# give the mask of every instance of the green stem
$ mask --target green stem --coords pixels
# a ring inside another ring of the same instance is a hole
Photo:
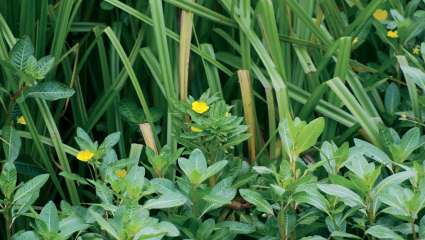
[[[54,147],[58,156],[59,162],[62,168],[65,172],[71,173],[69,162],[64,149],[60,134],[52,115],[47,104],[45,100],[35,99],[41,114],[43,118],[52,141]],[[79,204],[80,200],[78,194],[74,181],[67,179],[65,179],[68,190],[72,204]]]
[[[415,219],[413,219],[411,220],[411,224],[412,236],[413,240],[417,240],[416,230],[415,225]]]
[[[11,234],[12,236],[11,229],[11,224],[10,209],[7,207],[6,207],[3,214],[4,214],[5,223],[6,239],[7,240],[11,240]]]
[[[279,212],[278,217],[279,232],[280,240],[285,240],[287,239],[287,235],[285,225],[284,219],[285,215],[285,211],[286,211],[283,207],[282,210]]]

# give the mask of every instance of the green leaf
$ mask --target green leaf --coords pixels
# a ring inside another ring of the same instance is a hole
[[[227,160],[223,160],[218,162],[217,162],[207,168],[206,172],[203,175],[202,173],[202,178],[201,182],[202,182],[211,177],[215,175],[219,172],[227,165],[228,161]]]
[[[318,189],[302,189],[305,191],[297,193],[293,196],[294,200],[298,203],[303,203],[308,204],[328,214],[330,213],[329,205],[330,205],[328,201],[321,193],[316,190]]]
[[[340,185],[332,184],[318,184],[318,188],[326,194],[340,198],[346,205],[351,207],[360,206],[364,206],[364,204],[362,200],[359,195],[356,194],[356,193],[349,189]]]
[[[181,234],[180,233],[178,229],[175,225],[171,223],[166,221],[163,221],[159,223],[159,227],[162,231],[167,233],[166,236],[171,237],[177,237]]]
[[[60,234],[62,236],[65,238],[68,238],[73,234],[77,232],[82,231],[90,227],[90,225],[85,223],[85,221],[81,218],[77,216],[70,216],[63,219],[59,222]]]
[[[357,239],[363,239],[355,235],[348,233],[340,231],[335,231],[333,232],[332,232],[331,236],[334,238],[340,238]]]
[[[195,177],[193,173],[196,173],[201,175],[207,172],[207,163],[205,158],[203,154],[199,149],[194,149],[191,153],[188,159],[184,158],[179,158],[178,161],[179,166],[192,183],[199,183],[197,182],[201,179],[195,179]]]
[[[12,49],[10,55],[10,60],[13,65],[18,69],[22,71],[27,67],[29,58],[34,55],[34,49],[31,41],[29,37],[25,36],[24,38],[18,40]]]
[[[246,223],[234,221],[225,221],[218,223],[215,227],[219,229],[224,229],[226,228],[230,230],[230,232],[234,233],[235,234],[249,234],[254,232],[255,231],[255,227],[252,225]]]
[[[25,97],[29,97],[38,98],[50,101],[53,101],[61,99],[69,98],[74,95],[75,91],[75,90],[61,83],[54,81],[45,81],[47,82],[42,82],[31,87],[26,91],[24,92],[23,96]]]
[[[387,209],[383,210],[386,212],[389,210],[391,213],[391,215],[401,216],[408,217],[410,216],[410,212],[408,207],[408,203],[409,201],[413,196],[413,192],[409,189],[405,189],[398,185],[394,185],[390,187],[389,187],[379,194],[378,199],[382,202],[391,207],[391,209]]]
[[[119,142],[121,134],[120,132],[117,132],[110,134],[106,137],[102,143],[99,148],[102,149],[107,149],[111,148],[117,144]]]
[[[322,132],[325,126],[325,122],[324,118],[320,117],[320,118],[315,119],[302,128],[298,135],[297,133],[295,144],[295,151],[298,155],[316,144],[318,138]]]
[[[104,230],[114,238],[114,239],[119,240],[120,240],[120,237],[118,235],[118,234],[111,224],[107,221],[98,213],[91,209],[89,209],[89,212],[93,217],[102,229]]]
[[[43,208],[41,211],[40,215],[40,219],[45,223],[49,232],[54,233],[58,232],[59,228],[59,218],[57,209],[55,205],[52,201],[49,201]]]
[[[384,101],[386,110],[391,114],[393,114],[397,111],[398,107],[400,104],[400,92],[398,87],[395,83],[391,83],[387,88],[385,93],[385,97]]]
[[[143,189],[143,188],[145,181],[145,171],[144,167],[134,166],[129,171],[126,177],[125,178],[126,186],[126,190],[130,197],[138,200],[141,196]]]
[[[19,232],[14,235],[13,236],[13,240],[41,240],[35,232],[31,231],[28,231],[24,232]]]
[[[350,149],[350,160],[352,157],[352,161],[356,161],[356,157],[353,155],[357,154],[360,154],[372,159],[388,167],[392,166],[391,162],[393,162],[391,160],[386,153],[379,148],[365,141],[358,139],[354,139],[354,144],[355,142],[356,147]]]
[[[253,169],[256,173],[265,175],[268,174],[272,174],[273,172],[272,170],[266,167],[262,166],[254,166]]]
[[[6,198],[9,199],[11,198],[14,191],[16,187],[17,177],[17,173],[15,165],[11,162],[9,161],[4,164],[0,177],[0,188]]]
[[[16,160],[19,155],[22,143],[20,138],[17,132],[13,127],[9,125],[5,125],[2,130],[2,135],[4,140],[3,144],[3,148],[5,153],[6,159],[6,161],[10,161],[12,162]]]
[[[370,227],[366,232],[366,234],[368,234],[379,239],[385,239],[402,240],[404,239],[388,227],[381,225],[377,225]]]
[[[185,204],[187,200],[187,198],[183,195],[179,193],[170,191],[165,194],[161,195],[160,197],[155,199],[151,199],[145,202],[145,203],[142,208],[149,209],[159,209],[170,208],[180,206]]]
[[[248,202],[256,206],[258,211],[264,212],[271,215],[274,215],[274,213],[271,205],[258,193],[254,191],[247,189],[240,189],[239,191],[242,197]]]
[[[210,210],[216,208],[220,207],[226,204],[230,204],[237,192],[237,190],[233,188],[232,187],[232,179],[230,178],[226,178],[221,181],[215,185],[211,191],[205,196],[202,198],[206,201],[214,205],[213,207],[209,206]]]
[[[32,76],[36,79],[40,80],[45,78],[45,77],[53,67],[54,66],[55,58],[51,56],[46,56],[40,59],[39,59],[36,65],[36,67],[31,75]]]
[[[381,192],[382,191],[386,189],[386,188],[390,186],[399,184],[404,181],[411,177],[413,177],[415,176],[415,172],[411,170],[407,170],[409,171],[400,172],[392,175],[388,177],[383,180],[377,185],[374,187],[373,192],[374,196],[378,196]]]
[[[37,176],[27,182],[19,187],[16,192],[14,196],[13,202],[14,204],[14,210],[15,208],[17,214],[20,214],[24,212],[30,205],[34,203],[39,196],[40,190],[47,181],[50,175],[46,174],[42,174],[42,175]]]

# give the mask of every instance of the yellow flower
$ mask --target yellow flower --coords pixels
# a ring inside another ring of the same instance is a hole
[[[382,9],[377,9],[373,14],[373,16],[376,20],[381,21],[385,21],[388,17],[388,12],[386,10]]]
[[[204,131],[202,129],[197,127],[191,126],[191,131],[197,133]]]
[[[398,31],[397,30],[393,31],[391,31],[391,30],[387,32],[387,37],[392,38],[398,38]]]
[[[83,151],[79,151],[76,157],[77,159],[81,161],[86,162],[92,159],[94,155],[94,153],[88,150],[81,150]]]
[[[419,46],[415,46],[412,51],[414,55],[420,55],[421,54],[421,50]]]
[[[24,116],[20,116],[17,120],[17,123],[22,125],[26,125],[27,123],[26,122],[26,118],[25,120]]]
[[[192,104],[192,110],[196,112],[201,114],[206,112],[207,110],[208,112],[209,107],[207,103],[203,101],[194,101]]]
[[[120,178],[124,178],[127,174],[127,171],[124,169],[119,169],[121,170],[116,170],[115,173],[116,176]]]

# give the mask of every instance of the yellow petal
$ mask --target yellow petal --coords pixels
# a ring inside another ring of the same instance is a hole
[[[20,116],[17,120],[17,123],[22,125],[26,125],[26,118],[25,120],[24,116]]]
[[[127,171],[125,169],[122,169],[115,171],[115,175],[120,178],[124,178],[127,174]]]
[[[387,37],[392,38],[398,38],[398,31],[388,31],[387,33]]]
[[[206,102],[202,101],[194,101],[192,104],[192,110],[196,112],[201,114],[207,112],[209,108],[208,104]]]
[[[198,133],[204,131],[200,128],[192,126],[191,129],[192,132]]]
[[[376,20],[381,21],[385,21],[388,17],[388,12],[386,10],[382,9],[377,9],[373,14],[373,16]]]
[[[88,150],[83,150],[79,152],[78,153],[76,157],[77,159],[81,161],[86,162],[92,159],[94,155],[94,153]]]

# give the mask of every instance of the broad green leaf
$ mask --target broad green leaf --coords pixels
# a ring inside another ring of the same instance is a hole
[[[262,166],[254,166],[253,169],[256,173],[261,174],[272,174],[273,172],[272,170],[266,167]]]
[[[318,236],[314,235],[316,236],[310,236],[301,238],[300,240],[325,240],[328,239],[320,236]]]
[[[420,139],[420,132],[419,128],[415,127],[416,128],[412,128],[405,133],[402,138],[400,143],[400,147],[403,153],[400,157],[403,159],[396,159],[403,163],[416,149],[417,149],[423,145],[424,141]]]
[[[425,92],[425,73],[419,69],[417,68],[405,65],[402,65],[401,68],[404,74],[406,79],[408,79],[412,81]]]
[[[201,175],[206,173],[207,167],[207,163],[205,158],[203,154],[199,149],[194,149],[191,153],[188,159],[184,158],[179,158],[178,161],[179,166],[187,177],[191,180],[192,183],[196,183],[193,180],[193,175],[192,173],[196,171],[197,173]]]
[[[361,239],[359,240],[363,239],[357,236],[346,232],[339,231],[335,231],[331,233],[331,235],[333,238],[337,238],[354,239],[359,239]]]
[[[52,201],[49,201],[43,208],[40,213],[40,219],[46,224],[47,228],[48,231],[54,233],[58,232],[59,228],[59,218],[57,209],[55,205]]]
[[[381,225],[377,225],[370,227],[366,232],[366,234],[368,234],[379,239],[386,239],[401,240],[405,239],[399,235],[389,228],[385,226]]]
[[[4,141],[3,144],[3,149],[6,157],[6,161],[8,161],[12,162],[16,160],[19,155],[19,153],[21,148],[22,142],[17,132],[13,127],[9,125],[5,125],[2,130],[2,137]]]
[[[31,76],[39,80],[44,79],[45,77],[53,67],[54,66],[55,58],[51,56],[47,56],[38,60],[36,67],[32,73]]]
[[[349,189],[340,185],[332,184],[318,184],[318,188],[325,193],[339,198],[348,206],[352,207],[359,206],[364,206],[364,204],[362,200],[359,195],[356,194],[356,193]]]
[[[304,191],[296,193],[293,197],[296,202],[299,203],[303,203],[308,204],[328,214],[330,213],[329,204],[328,200],[321,194],[316,190],[318,189],[307,189]]]
[[[229,228],[227,229],[231,230],[229,231],[235,234],[249,234],[254,232],[255,231],[255,227],[252,225],[246,223],[234,221],[225,221],[218,223],[215,227],[219,229]]]
[[[316,144],[318,138],[322,132],[325,126],[325,122],[324,118],[320,117],[312,121],[302,128],[300,132],[297,134],[295,142],[295,151],[298,155],[299,154],[307,150]]]
[[[384,190],[388,187],[392,185],[397,185],[406,180],[410,178],[415,176],[415,172],[411,170],[407,170],[409,171],[400,172],[392,175],[388,177],[383,180],[377,185],[374,187],[373,192],[374,196],[377,196]]]
[[[89,209],[89,212],[93,217],[99,225],[101,229],[105,230],[105,231],[115,239],[117,240],[121,240],[118,234],[111,224],[107,221],[98,213],[91,209]]]
[[[14,235],[13,236],[13,240],[41,240],[37,234],[33,231],[28,231],[24,232],[19,232]]]
[[[31,87],[26,91],[23,93],[24,97],[29,97],[38,98],[50,101],[53,101],[61,99],[69,98],[74,95],[75,91],[75,90],[61,83],[54,81],[45,81],[47,82],[42,82],[35,85]]]
[[[116,132],[111,134],[110,134],[106,137],[102,143],[99,148],[102,149],[106,149],[111,148],[117,144],[118,143],[121,136],[121,134],[120,132]]]
[[[395,83],[391,83],[386,89],[384,101],[386,110],[391,114],[393,114],[397,111],[398,107],[400,104],[400,92],[398,87]]]
[[[350,161],[356,161],[356,155],[351,153],[361,154],[378,162],[388,167],[391,167],[391,160],[386,153],[374,145],[371,144],[365,141],[358,139],[354,139],[355,144],[357,148],[354,148],[350,149]]]
[[[75,216],[70,216],[63,219],[59,222],[60,234],[62,236],[65,238],[68,238],[73,234],[77,232],[82,231],[90,227],[90,225],[85,223],[85,222],[82,218]]]
[[[274,215],[274,213],[271,205],[258,193],[254,191],[247,189],[240,189],[239,191],[242,197],[248,202],[256,206],[258,211],[264,212],[271,215]]]
[[[159,209],[170,208],[180,206],[186,203],[187,199],[185,196],[179,193],[171,191],[167,193],[162,195],[158,198],[154,199],[150,199],[144,203],[143,208],[148,209]]]
[[[222,206],[226,204],[230,204],[234,197],[235,197],[237,190],[232,187],[232,179],[230,178],[226,178],[221,181],[215,185],[211,191],[205,196],[202,198],[206,201],[214,205],[214,209]]]
[[[177,237],[181,234],[180,233],[178,229],[175,225],[171,223],[166,221],[163,221],[159,223],[159,227],[162,231],[167,233],[166,236],[171,237]]]
[[[39,196],[40,192],[40,190],[47,181],[50,175],[46,174],[42,174],[42,175],[37,176],[22,185],[16,190],[13,201],[13,213],[14,215],[18,215],[22,214],[27,211],[30,206],[36,201]]]
[[[125,178],[126,186],[126,190],[130,197],[138,200],[141,196],[143,188],[145,181],[145,170],[143,167],[135,166],[134,167],[130,169],[126,177]]]
[[[22,204],[26,203],[26,198],[27,200],[29,196],[36,195],[38,196],[39,192],[39,191],[47,181],[50,175],[46,174],[42,174],[42,175],[37,176],[27,182],[21,186],[19,187],[14,196],[13,202],[16,204]]]
[[[3,168],[0,177],[0,188],[6,198],[9,199],[11,198],[16,186],[17,178],[17,173],[15,165],[12,162],[8,161],[3,166]]]
[[[394,185],[387,188],[382,192],[378,195],[378,199],[382,202],[391,207],[391,209],[386,209],[383,211],[387,212],[391,212],[391,215],[401,216],[408,217],[410,216],[410,213],[408,205],[409,200],[413,197],[413,192],[409,189],[405,189],[398,185]]]
[[[34,49],[31,41],[29,37],[25,36],[24,38],[18,40],[12,49],[10,55],[10,60],[13,65],[18,69],[22,71],[27,67],[29,58],[34,55]]]
[[[223,160],[218,162],[217,162],[210,166],[209,166],[205,172],[202,176],[202,178],[201,182],[202,182],[211,177],[215,175],[219,172],[227,165],[228,161],[227,160]]]

